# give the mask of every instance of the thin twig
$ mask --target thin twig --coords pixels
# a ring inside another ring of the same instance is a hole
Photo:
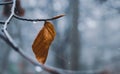
[[[20,17],[14,14],[14,15],[11,16],[14,17],[17,19],[25,21],[29,21],[33,22],[34,20],[34,22],[41,21],[48,21],[58,19],[64,16],[66,16],[62,14],[51,18],[45,19],[31,19]],[[0,20],[0,24],[5,24],[5,22],[1,21]],[[10,20],[9,22],[7,22],[9,25]]]
[[[10,2],[0,2],[0,5],[4,5],[13,4],[13,1],[8,1]]]
[[[14,17],[20,20],[27,21],[32,21],[30,22],[36,21],[34,22],[41,21],[48,21],[57,19],[63,17],[65,15],[61,14],[63,15],[59,15],[51,18],[45,19],[31,19],[20,17],[16,15],[14,15]]]
[[[1,21],[0,20],[0,24],[5,24],[5,22]]]
[[[11,13],[7,20],[5,22],[3,26],[2,31],[4,35],[5,36],[1,36],[4,41],[10,46],[18,53],[24,58],[30,62],[35,66],[39,66],[40,67],[44,70],[49,72],[53,74],[59,74],[59,72],[58,72],[54,69],[47,67],[41,64],[36,63],[36,62],[31,59],[20,50],[23,50],[19,47],[18,46],[15,42],[10,35],[7,30],[7,27],[9,23],[15,14],[15,12],[16,0],[13,0],[13,3]],[[58,19],[55,17],[53,18],[51,19]],[[63,16],[57,16],[58,18]],[[48,18],[48,20],[49,20],[49,19]],[[45,19],[45,21],[46,21],[46,20]],[[2,23],[3,23],[3,22],[2,21]]]
[[[7,42],[7,38],[1,34],[0,33],[0,38],[6,42]]]
[[[13,4],[11,9],[11,13],[7,20],[5,22],[4,27],[4,31],[6,29],[8,24],[12,18],[15,12],[16,0],[13,0]]]

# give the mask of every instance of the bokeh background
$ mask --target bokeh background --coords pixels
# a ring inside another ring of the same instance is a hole
[[[57,34],[49,50],[49,54],[45,65],[66,71],[75,71],[71,74],[119,74],[120,72],[120,0],[21,0],[22,7],[25,9],[25,15],[22,17],[34,19],[37,18],[46,18],[53,17],[53,16],[61,14],[65,14],[65,16],[59,19],[52,21],[55,27]],[[1,39],[0,40],[0,74],[49,74],[48,72],[42,71],[38,72],[39,70],[26,60],[17,53]],[[43,26],[44,22],[31,22],[23,21],[13,18],[8,26],[8,30],[10,34],[11,34],[18,46],[22,48],[25,54],[26,54],[31,58],[36,61],[36,59],[32,51],[31,47],[34,40],[36,36]],[[0,20],[4,21],[8,18],[4,16],[2,12],[3,10],[3,6],[0,6]],[[0,0],[1,3],[4,0]],[[0,25],[1,28],[3,26],[1,25]]]

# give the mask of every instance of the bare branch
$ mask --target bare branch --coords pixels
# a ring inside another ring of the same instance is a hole
[[[32,21],[30,22],[37,21],[35,22],[40,21],[48,21],[57,19],[63,17],[65,15],[59,15],[51,18],[45,19],[29,19],[17,16],[18,15],[14,15],[14,17],[20,20],[27,21]]]
[[[0,33],[0,38],[6,42],[7,42],[7,38],[5,37],[1,34]]]
[[[0,24],[5,24],[5,22],[4,21],[0,21]]]
[[[2,30],[4,36],[0,35],[0,36],[9,46],[13,48],[13,50],[14,50],[18,53],[24,58],[34,65],[34,66],[38,66],[42,68],[44,70],[50,72],[48,73],[56,74],[60,74],[56,69],[50,68],[42,64],[37,63],[33,60],[23,53],[22,49],[19,47],[18,46],[10,35],[7,30],[7,26],[13,17],[14,17],[21,20],[32,21],[44,21],[57,19],[65,15],[61,15],[48,19],[41,19],[43,20],[39,19],[34,20],[30,19],[26,19],[16,16],[15,14],[16,0],[13,0],[13,3],[10,16],[8,18],[5,22],[0,22],[2,24],[4,24]]]
[[[8,1],[10,2],[0,2],[0,5],[4,5],[13,4],[13,1]]]
[[[6,29],[8,24],[12,18],[14,14],[16,4],[16,0],[13,0],[13,3],[10,16],[8,18],[5,22],[4,27],[4,31]]]

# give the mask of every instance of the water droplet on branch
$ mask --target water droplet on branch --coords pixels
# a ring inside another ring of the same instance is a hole
[[[36,24],[38,22],[34,21],[33,20],[33,24]]]
[[[42,70],[42,68],[38,66],[36,66],[35,69],[37,72],[41,72]]]

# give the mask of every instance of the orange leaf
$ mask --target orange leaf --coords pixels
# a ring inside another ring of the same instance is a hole
[[[54,38],[56,34],[54,27],[52,24],[52,23],[46,21],[43,28],[42,29],[37,36],[33,43],[32,48],[37,60],[41,63],[44,64],[46,60],[48,53],[48,51],[49,47],[54,39]]]

